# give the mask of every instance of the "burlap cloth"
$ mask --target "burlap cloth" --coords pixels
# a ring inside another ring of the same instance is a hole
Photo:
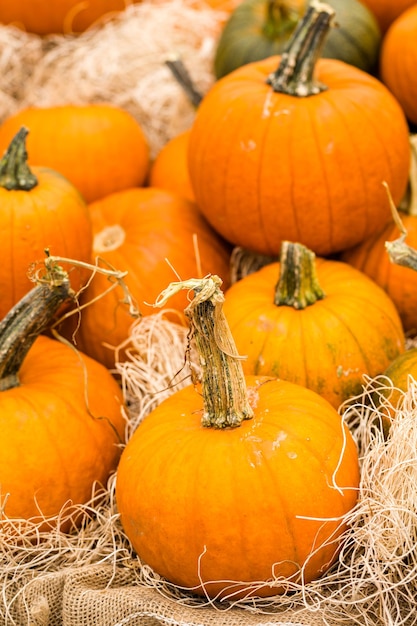
[[[210,606],[185,606],[172,599],[166,598],[156,590],[133,582],[135,577],[130,568],[119,568],[115,570],[110,564],[70,569],[35,578],[26,585],[8,589],[10,594],[15,596],[6,615],[3,606],[0,615],[4,625],[33,626],[155,626],[161,625],[178,626],[212,626],[221,624],[225,626],[324,626],[328,623],[316,611],[304,609],[264,614],[255,613],[245,609],[234,608],[227,610]],[[342,624],[348,624],[345,617]]]

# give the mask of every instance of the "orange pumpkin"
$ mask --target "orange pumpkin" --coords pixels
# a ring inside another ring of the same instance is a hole
[[[377,20],[380,26],[382,33],[385,33],[393,22],[408,8],[416,4],[416,0],[361,0],[364,5],[371,9]]]
[[[381,287],[385,290],[394,303],[400,315],[405,332],[414,335],[417,331],[417,275],[414,270],[391,263],[387,254],[385,246],[385,241],[393,241],[400,236],[396,226],[393,222],[381,232],[353,249],[347,251],[342,255],[342,259],[367,275]],[[407,231],[411,245],[417,246],[417,214],[402,213],[402,222]]]
[[[308,582],[322,575],[335,559],[345,525],[342,517],[355,505],[359,477],[357,451],[350,433],[333,407],[314,392],[289,382],[266,377],[244,376],[221,310],[222,298],[217,277],[210,277],[204,281],[184,281],[183,288],[195,290],[195,297],[186,311],[193,330],[203,369],[201,389],[191,385],[171,395],[143,420],[123,451],[116,478],[116,497],[123,527],[140,559],[172,583],[211,598],[226,597],[230,599],[278,594],[285,590],[285,582]]]
[[[380,74],[383,81],[397,99],[403,109],[408,120],[417,125],[417,80],[415,70],[417,63],[417,3],[400,15],[390,27],[383,40],[380,57]]]
[[[410,377],[417,381],[417,348],[411,348],[400,355],[388,366],[384,373],[385,376],[389,378],[392,384],[392,391],[388,394],[387,388],[387,395],[389,395],[389,402],[392,408],[398,408],[404,394],[409,389]],[[391,410],[389,413],[391,419],[395,419],[395,411]],[[384,425],[389,428],[389,422]]]
[[[279,263],[272,263],[234,283],[225,293],[224,311],[240,354],[246,357],[241,364],[246,374],[275,376],[308,387],[323,396],[337,409],[343,401],[361,392],[364,374],[372,377],[382,373],[392,360],[405,350],[405,339],[398,312],[388,295],[369,278],[346,263],[316,257],[302,245],[284,242]]]
[[[299,241],[323,257],[341,251],[364,240],[391,220],[381,182],[386,179],[396,202],[401,200],[407,184],[409,161],[408,128],[404,114],[397,101],[380,81],[356,68],[333,59],[316,59],[320,51],[320,38],[335,15],[325,3],[312,3],[295,32],[288,51],[285,55],[251,63],[232,72],[217,82],[200,103],[191,131],[188,156],[190,176],[197,204],[207,219],[222,236],[235,245],[266,255],[278,255],[282,240]]]
[[[30,107],[22,109],[5,120],[0,126],[0,152],[5,149],[14,135],[22,125],[31,130],[27,141],[28,159],[30,165],[41,165],[53,168],[71,181],[89,203],[110,193],[133,186],[142,186],[145,182],[149,167],[149,148],[147,140],[140,126],[131,114],[119,107],[108,104],[89,104],[87,105],[65,105],[45,107]]]
[[[151,167],[149,177],[149,182],[150,186],[172,191],[192,201],[196,201],[190,180],[189,174],[187,157],[190,129],[188,129],[171,138],[162,148],[156,157]]]
[[[28,167],[25,143],[28,129],[22,128],[17,133],[0,162],[0,227],[2,234],[2,259],[0,275],[0,318],[4,317],[14,304],[28,292],[32,285],[28,277],[28,271],[33,263],[43,259],[45,248],[49,248],[52,254],[87,262],[91,261],[92,239],[92,229],[87,206],[76,188],[67,180],[57,172],[42,166]],[[73,287],[77,292],[87,278],[86,273],[74,267],[71,273]]]
[[[21,300],[0,323],[0,409],[1,431],[0,474],[2,523],[7,524],[7,520],[30,520],[45,529],[58,524],[61,530],[68,530],[75,519],[79,519],[80,511],[76,514],[73,508],[89,501],[95,491],[106,484],[111,472],[115,471],[124,437],[123,396],[117,383],[104,367],[81,354],[77,354],[71,347],[48,337],[38,335],[46,329],[58,308],[71,297],[72,292],[67,274],[58,267],[50,266],[38,285]]]
[[[80,33],[100,21],[122,11],[130,4],[133,4],[141,0],[11,0],[6,0],[0,3],[0,22],[18,27],[26,31],[40,35]]]
[[[230,249],[220,237],[210,228],[193,203],[171,192],[150,188],[134,188],[117,193],[89,205],[94,234],[93,254],[112,266],[127,272],[125,282],[143,315],[153,314],[154,310],[148,303],[152,303],[162,289],[177,273],[179,277],[193,273],[220,273],[228,285]],[[118,346],[126,339],[133,320],[127,308],[120,305],[121,293],[115,290],[83,310],[81,326],[77,335],[77,343],[82,350],[108,367],[114,367],[114,351],[107,346]],[[90,283],[84,295],[86,301],[93,300],[105,292],[109,285],[105,276],[97,275]],[[182,312],[186,302],[185,296],[181,295],[171,301],[172,308]]]
[[[415,335],[417,331],[417,272],[411,268],[391,262],[386,249],[386,242],[393,242],[399,238],[400,234],[398,221],[393,220],[383,230],[352,249],[345,251],[340,258],[366,274],[381,287],[385,290],[394,303],[400,315],[404,329],[409,335]],[[410,136],[412,160],[410,170],[410,181],[409,192],[399,207],[400,228],[406,230],[408,243],[412,247],[417,248],[417,136]]]

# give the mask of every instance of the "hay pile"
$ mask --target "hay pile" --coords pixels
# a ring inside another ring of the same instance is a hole
[[[152,155],[156,154],[168,139],[190,126],[194,117],[194,108],[164,62],[173,56],[178,57],[183,61],[196,87],[201,93],[205,93],[214,80],[212,69],[214,49],[224,16],[223,11],[214,11],[201,0],[144,0],[143,3],[128,6],[124,12],[99,26],[79,35],[56,35],[43,38],[20,31],[16,28],[0,26],[0,123],[12,113],[27,106],[52,106],[66,103],[85,104],[92,102],[111,102],[128,110],[141,124],[150,143]]]

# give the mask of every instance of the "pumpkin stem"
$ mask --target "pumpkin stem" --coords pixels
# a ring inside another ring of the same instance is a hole
[[[46,272],[39,280],[38,284],[16,304],[0,323],[0,390],[2,391],[19,386],[19,379],[18,374],[25,357],[36,339],[43,331],[47,329],[55,314],[63,303],[70,299],[73,294],[67,273],[59,266],[46,259],[45,264]]]
[[[253,418],[253,411],[249,402],[244,374],[235,343],[223,311],[224,296],[221,287],[222,281],[218,276],[213,275],[204,278],[172,283],[159,296],[154,306],[162,307],[172,295],[183,289],[194,292],[194,297],[184,312],[190,323],[192,335],[195,341],[202,368],[202,390],[204,409],[202,420],[203,426],[217,428],[238,427],[243,420]]]
[[[316,301],[324,298],[325,294],[319,283],[316,271],[315,254],[310,250],[301,244],[284,241],[281,246],[280,257],[280,276],[275,288],[274,304],[278,306],[284,305],[291,306],[296,309],[303,309],[315,303]]]
[[[32,172],[27,163],[26,138],[29,131],[23,126],[16,134],[12,140],[8,148],[0,161],[0,186],[7,190],[18,190],[29,191],[38,184],[37,178]]]
[[[193,107],[197,108],[202,100],[203,96],[197,89],[189,74],[187,69],[182,61],[178,56],[165,60],[165,63],[178,83],[184,91]]]
[[[275,92],[279,92],[300,97],[305,97],[320,93],[328,88],[314,79],[314,72],[317,61],[321,54],[322,48],[330,27],[333,23],[335,12],[333,8],[328,5],[317,0],[312,0],[303,18],[299,21],[294,33],[281,57],[280,63],[276,71],[269,75],[267,82]]]
[[[293,31],[298,22],[300,17],[299,12],[296,7],[293,7],[290,2],[281,0],[267,0],[265,7],[266,14],[262,30],[264,37],[273,41],[282,37],[285,33]]]

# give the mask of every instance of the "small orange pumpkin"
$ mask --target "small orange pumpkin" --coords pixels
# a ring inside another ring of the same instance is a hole
[[[229,284],[229,270],[230,248],[212,229],[203,218],[193,203],[172,192],[149,187],[145,188],[134,188],[118,192],[89,205],[94,235],[93,254],[112,266],[127,272],[125,282],[143,315],[153,314],[154,310],[148,303],[153,303],[161,289],[176,275],[182,276],[197,272],[203,276],[209,273],[222,274],[225,284]],[[127,308],[120,304],[121,293],[115,290],[104,297],[100,297],[109,286],[106,276],[96,275],[84,293],[85,301],[100,299],[82,310],[82,322],[77,337],[77,345],[88,354],[109,367],[114,367],[114,351],[107,346],[119,346],[128,336],[129,328],[134,321]],[[182,313],[186,302],[185,294],[181,294],[172,300],[171,307]]]
[[[251,63],[232,72],[213,85],[200,104],[191,131],[188,154],[190,177],[198,207],[216,230],[231,243],[260,254],[278,255],[282,240],[299,241],[320,255],[327,256],[357,244],[384,226],[391,218],[381,181],[387,180],[396,203],[400,201],[406,189],[409,164],[408,126],[403,112],[397,101],[380,81],[358,69],[334,59],[318,59],[321,40],[334,17],[333,11],[326,4],[312,2],[295,32],[289,48],[285,55]]]
[[[0,163],[0,227],[2,235],[2,258],[0,274],[0,319],[33,287],[28,277],[28,271],[32,263],[43,259],[45,248],[49,248],[51,253],[86,262],[91,261],[92,239],[92,228],[87,206],[77,189],[66,179],[57,172],[46,167],[36,166],[29,168],[27,164],[26,139],[28,132],[26,128],[21,128],[12,140]],[[71,272],[72,286],[77,291],[83,285],[87,277],[86,273],[78,268],[74,268]]]
[[[280,262],[269,264],[234,283],[225,293],[224,311],[240,354],[246,357],[241,364],[246,374],[275,376],[308,387],[323,396],[336,408],[349,398],[361,392],[364,374],[372,377],[382,373],[392,360],[405,350],[405,339],[399,315],[392,301],[382,289],[366,276],[346,263],[316,257],[313,253],[302,245],[284,242],[281,251]]]
[[[357,450],[350,432],[335,409],[313,391],[286,381],[266,377],[244,376],[221,308],[223,299],[218,277],[213,276],[199,281],[184,281],[180,286],[196,294],[186,311],[192,327],[203,370],[201,387],[188,386],[170,396],[143,420],[123,451],[116,478],[116,497],[123,527],[140,559],[172,583],[211,598],[235,598],[273,595],[285,591],[285,582],[308,582],[322,575],[336,557],[345,525],[342,517],[355,505],[359,476]]]
[[[29,520],[45,529],[58,524],[61,530],[68,530],[81,513],[73,508],[89,501],[95,491],[106,485],[109,476],[116,468],[124,438],[123,396],[119,385],[104,367],[59,341],[38,335],[47,328],[53,316],[63,303],[72,299],[72,292],[67,273],[54,265],[47,265],[47,269],[37,286],[24,297],[0,322],[0,415],[1,429],[0,474],[2,523]]]
[[[141,0],[53,0],[15,0],[0,2],[0,22],[18,27],[26,31],[40,35],[80,33],[101,20],[123,11],[129,4],[133,4]]]
[[[417,348],[411,348],[400,355],[388,366],[384,373],[391,381],[393,386],[390,396],[390,403],[394,408],[398,408],[400,402],[403,395],[409,388],[410,377],[417,381]],[[395,412],[391,411],[391,418],[395,420]]]
[[[189,128],[170,139],[162,148],[156,157],[151,167],[149,177],[149,183],[151,187],[155,187],[172,191],[194,202],[195,198],[191,183],[189,174],[187,156],[190,132]]]
[[[380,77],[396,98],[402,107],[408,120],[417,125],[417,79],[415,70],[417,63],[417,2],[399,16],[391,26],[383,39],[380,57]]]
[[[385,290],[394,303],[400,315],[405,332],[414,336],[417,332],[417,272],[409,267],[405,267],[391,262],[386,249],[386,242],[394,242],[400,235],[399,227],[407,233],[407,240],[410,246],[417,248],[417,136],[410,136],[411,152],[412,156],[411,163],[409,192],[399,206],[398,219],[392,221],[381,231],[354,248],[344,251],[340,257],[344,261],[363,272]],[[395,216],[395,206],[391,207]]]
[[[89,104],[87,105],[64,105],[45,107],[28,107],[20,110],[5,120],[0,126],[0,152],[5,149],[14,135],[21,126],[27,127],[30,132],[27,142],[28,159],[29,165],[40,165],[52,168],[59,172],[75,185],[86,201],[90,202],[116,191],[133,186],[142,186],[145,182],[149,167],[149,148],[147,140],[142,129],[134,117],[124,109],[110,104]]]

